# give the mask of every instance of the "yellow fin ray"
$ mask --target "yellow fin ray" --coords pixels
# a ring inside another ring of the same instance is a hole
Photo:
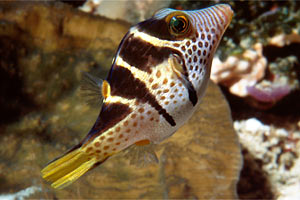
[[[93,159],[84,163],[77,168],[75,170],[59,179],[50,185],[54,188],[61,189],[69,185],[75,181],[81,176],[93,167],[95,163],[96,163],[94,159]]]
[[[58,159],[54,161],[47,166],[41,171],[42,173],[42,177],[46,180],[50,182],[52,182],[52,187],[56,188],[60,188],[60,189],[70,184],[76,180],[86,172],[92,168],[96,163],[96,162],[95,158],[90,160],[87,154],[81,150],[81,147],[70,152]]]

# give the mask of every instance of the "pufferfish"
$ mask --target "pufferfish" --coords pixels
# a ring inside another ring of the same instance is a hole
[[[140,145],[156,144],[169,137],[177,131],[192,115],[205,91],[210,74],[213,55],[221,39],[233,16],[233,12],[227,4],[219,4],[205,9],[189,11],[185,11],[170,9],[163,9],[157,12],[150,18],[132,27],[124,37],[121,42],[107,78],[102,82],[101,91],[104,99],[101,111],[94,125],[86,136],[81,142],[66,153],[53,161],[41,171],[44,179],[52,183],[53,188],[62,188],[72,183],[85,173],[102,163],[111,156],[135,144]]]

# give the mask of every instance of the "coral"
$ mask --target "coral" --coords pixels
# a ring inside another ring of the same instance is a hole
[[[268,39],[268,43],[275,46],[282,47],[288,45],[290,45],[292,43],[300,43],[300,34],[298,30],[294,29],[293,29],[291,33],[288,34],[284,33],[279,34],[272,37]]]
[[[229,87],[230,92],[241,97],[244,97],[248,95],[247,87],[255,85],[259,81],[264,77],[267,66],[267,62],[266,58],[262,54],[262,43],[258,43],[253,46],[253,50],[247,50],[242,54],[238,56],[229,56],[223,63],[218,57],[214,58],[212,65],[211,78],[215,83],[219,83],[224,86]]]
[[[277,199],[299,199],[300,162],[300,126],[293,130],[288,131],[284,129],[266,125],[254,118],[246,120],[234,122],[234,127],[238,134],[242,145],[255,159],[261,163],[261,169],[266,173],[275,195]]]
[[[247,50],[242,53],[230,56],[223,62],[217,57],[214,58],[212,65],[211,79],[215,82],[229,88],[231,93],[240,97],[251,97],[253,102],[247,101],[253,106],[262,109],[269,109],[292,91],[299,88],[299,82],[297,76],[297,66],[299,62],[296,51],[296,56],[293,54],[281,57],[274,55],[268,55],[273,53],[274,46],[263,47],[262,43],[258,43],[253,46],[253,50]],[[263,53],[263,52],[269,56],[269,62]],[[292,54],[294,52],[290,50]]]
[[[280,100],[284,97],[290,93],[291,89],[289,86],[290,85],[279,85],[271,84],[270,82],[262,81],[261,83],[254,86],[248,86],[247,89],[248,95],[249,95],[257,100],[261,102],[276,102]]]

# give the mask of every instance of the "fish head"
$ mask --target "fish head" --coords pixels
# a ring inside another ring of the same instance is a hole
[[[206,87],[207,80],[209,79],[211,68],[212,59],[216,49],[226,29],[230,23],[233,15],[233,12],[228,4],[218,4],[204,9],[188,11],[178,10],[168,8],[157,11],[151,18],[138,24],[137,29],[142,32],[159,39],[157,40],[148,38],[148,40],[156,46],[166,47],[170,48],[169,56],[170,64],[174,66],[178,70],[177,74],[181,74],[181,78],[189,81],[196,90],[198,94],[198,98],[202,96]]]

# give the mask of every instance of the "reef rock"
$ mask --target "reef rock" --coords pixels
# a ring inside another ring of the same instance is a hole
[[[4,96],[19,92],[19,94],[29,98],[21,98],[18,103],[25,100],[34,105],[39,106],[49,106],[63,95],[65,90],[73,88],[76,82],[81,79],[81,71],[89,71],[101,68],[108,70],[119,43],[129,28],[129,24],[121,21],[116,21],[98,16],[92,16],[78,10],[67,5],[57,2],[48,3],[18,2],[2,2],[0,14],[0,45],[1,61],[0,70],[2,71],[0,81],[5,80],[9,81],[11,89],[7,88],[1,92]]]
[[[262,53],[263,47],[261,43],[258,43],[253,46],[253,50],[247,50],[240,55],[236,56],[229,56],[226,61],[222,62],[217,57],[213,59],[212,67],[211,78],[215,83],[219,83],[224,86],[229,87],[231,93],[241,97],[244,97],[248,95],[247,87],[253,86],[264,77],[267,66],[267,60]]]
[[[276,127],[271,125],[271,126],[264,124],[255,118],[251,118],[251,119],[234,122],[234,127],[238,134],[242,145],[249,154],[252,161],[253,162],[259,163],[260,167],[258,167],[260,172],[256,174],[256,179],[260,179],[263,173],[266,177],[266,182],[261,181],[257,184],[259,187],[260,194],[255,194],[253,190],[244,191],[243,195],[244,199],[269,198],[275,198],[279,200],[290,199],[299,199],[300,162],[300,123],[298,123],[298,127],[293,127],[293,130],[288,131],[285,129]],[[268,194],[266,187],[269,183],[270,186]],[[249,172],[244,176],[249,176],[253,179]],[[251,185],[250,180],[246,185]],[[249,155],[244,158],[249,159]],[[249,160],[245,163],[249,164]],[[271,192],[272,196],[269,196]],[[263,197],[262,195],[263,190]]]
[[[300,34],[298,30],[296,29],[295,29],[291,31],[292,32],[288,34],[284,33],[279,34],[270,38],[269,39],[269,44],[272,45],[276,46],[281,47],[288,45],[290,45],[292,43],[300,43]]]

